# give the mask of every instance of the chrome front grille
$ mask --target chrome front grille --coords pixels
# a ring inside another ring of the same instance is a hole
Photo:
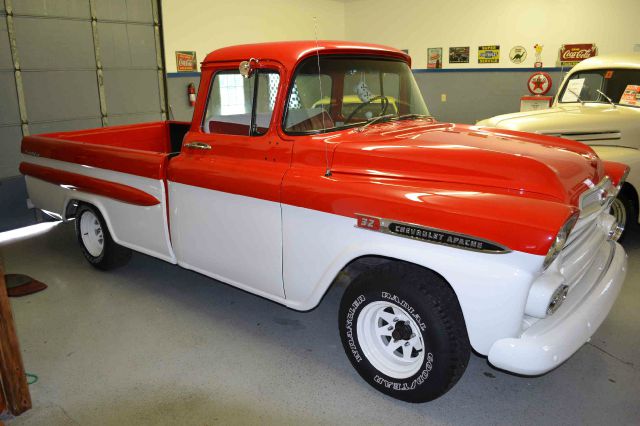
[[[580,217],[581,218],[587,217],[604,209],[609,207],[617,191],[609,177],[605,176],[597,185],[588,179],[583,182],[590,188],[582,194],[579,199]]]

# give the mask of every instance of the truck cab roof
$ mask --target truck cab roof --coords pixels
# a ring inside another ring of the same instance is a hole
[[[385,56],[399,59],[411,64],[411,59],[409,55],[395,48],[381,45],[346,41],[307,40],[305,41],[291,41],[262,43],[238,45],[221,48],[213,51],[206,56],[201,65],[205,66],[211,63],[241,61],[251,58],[276,60],[288,68],[292,68],[301,60],[318,52],[322,54],[366,55]]]

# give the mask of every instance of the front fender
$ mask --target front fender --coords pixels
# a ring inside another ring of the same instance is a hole
[[[640,189],[640,150],[634,148],[611,146],[594,146],[592,147],[598,156],[603,160],[616,162],[625,164],[630,167],[630,172],[627,178],[627,182],[633,186],[636,190]]]
[[[464,315],[471,344],[475,350],[486,355],[494,341],[505,336],[516,336],[520,333],[524,309],[528,293],[535,276],[539,274],[544,256],[515,252],[500,254],[489,254],[449,247],[371,231],[356,227],[356,219],[288,205],[283,205],[283,241],[284,247],[283,272],[287,306],[297,310],[310,310],[318,304],[338,273],[353,260],[366,255],[375,255],[410,262],[432,270],[441,275],[450,284],[457,296]]]

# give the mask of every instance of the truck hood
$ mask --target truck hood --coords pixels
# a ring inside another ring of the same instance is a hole
[[[432,181],[462,184],[466,187],[491,187],[516,192],[521,195],[533,194],[576,205],[578,195],[587,188],[584,183],[587,178],[596,183],[601,179],[602,165],[592,149],[582,144],[559,138],[511,131],[489,130],[473,126],[445,123],[428,123],[414,121],[379,124],[371,126],[364,133],[353,130],[333,138],[331,142],[336,143],[331,168],[334,173],[360,174],[383,178],[392,178],[406,180]]]
[[[596,103],[585,103],[585,105],[575,104],[564,105],[542,110],[515,113],[500,115],[478,122],[477,126],[482,126],[538,133],[561,137],[595,145],[609,145],[637,147],[637,140],[640,132],[635,124],[640,118],[640,112],[635,108],[620,106],[614,108],[608,104]]]

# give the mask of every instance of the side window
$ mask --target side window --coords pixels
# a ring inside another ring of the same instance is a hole
[[[279,74],[275,71],[269,70],[259,70],[249,78],[243,78],[237,70],[217,72],[212,80],[205,114],[202,126],[203,132],[208,133],[235,135],[256,135],[263,134],[268,130],[274,108],[280,80]]]

